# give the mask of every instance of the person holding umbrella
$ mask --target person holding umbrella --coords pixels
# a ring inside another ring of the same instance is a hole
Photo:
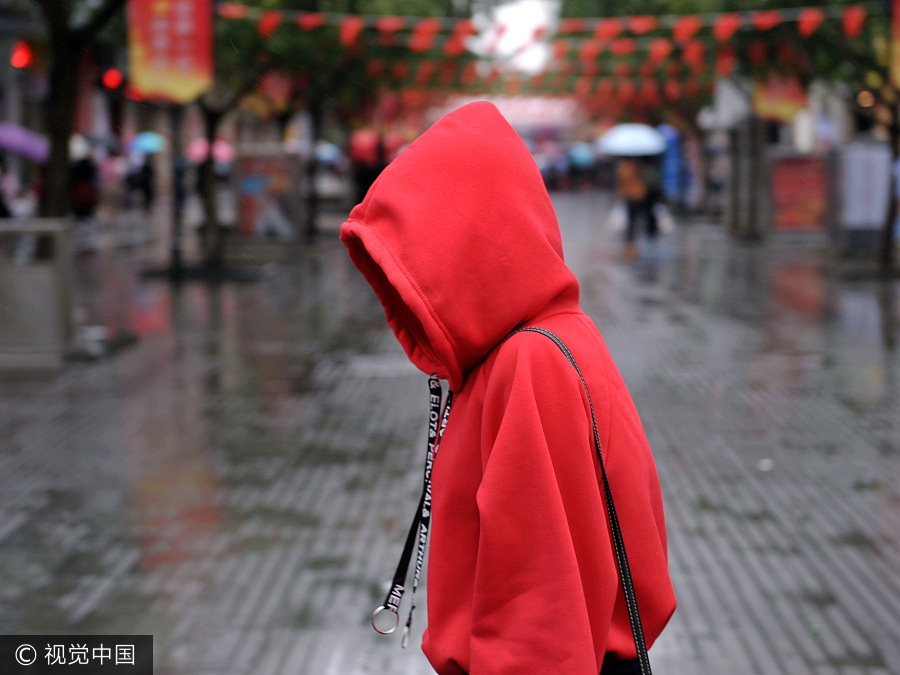
[[[652,241],[656,239],[659,229],[659,225],[656,213],[656,205],[662,202],[662,192],[646,180],[644,159],[660,154],[666,149],[665,139],[655,128],[641,124],[621,124],[613,127],[600,138],[599,146],[602,153],[619,158],[616,170],[616,194],[625,205],[626,217],[624,258],[630,261],[638,258],[637,237],[641,231]]]

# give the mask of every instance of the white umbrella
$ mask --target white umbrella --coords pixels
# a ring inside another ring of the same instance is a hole
[[[90,153],[90,147],[86,138],[80,134],[74,134],[70,137],[69,144],[69,152],[71,160],[79,160],[87,157]]]
[[[611,128],[598,139],[598,148],[601,153],[612,156],[627,157],[648,156],[662,154],[666,148],[666,142],[664,136],[653,127],[643,124],[628,123],[616,125]]]

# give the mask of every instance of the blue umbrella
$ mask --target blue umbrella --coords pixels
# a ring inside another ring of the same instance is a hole
[[[593,148],[590,144],[583,142],[574,142],[569,146],[568,155],[570,161],[576,168],[589,168],[595,163],[595,153]]]
[[[326,142],[319,142],[315,148],[315,154],[317,161],[327,164],[331,164],[337,161],[341,155],[340,149],[334,144]]]
[[[152,154],[157,153],[163,150],[166,144],[165,138],[158,133],[146,131],[138,134],[128,143],[128,151],[146,154]]]

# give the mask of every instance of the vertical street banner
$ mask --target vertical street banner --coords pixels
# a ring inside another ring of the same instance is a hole
[[[213,57],[212,0],[128,0],[129,68],[131,89],[140,97],[156,101],[182,104],[191,102],[210,88],[213,82]]]
[[[890,84],[896,89],[900,90],[900,0],[892,0],[891,7],[891,18],[890,47],[889,51],[890,57],[889,74]]]

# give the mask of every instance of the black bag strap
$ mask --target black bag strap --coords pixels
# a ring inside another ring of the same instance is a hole
[[[571,353],[561,339],[553,333],[545,329],[530,326],[514,330],[508,335],[507,339],[516,333],[523,332],[532,332],[541,334],[552,340],[576,370],[586,392],[590,410],[594,442],[601,472],[610,530],[620,579],[623,587],[629,619],[642,675],[651,675],[650,663],[631,573],[625,549],[624,541],[614,505],[613,498],[602,456],[598,430],[590,394],[584,377]]]
[[[389,635],[399,627],[399,611],[413,550],[416,549],[416,562],[411,591],[411,604],[401,644],[405,650],[409,641],[415,605],[415,597],[424,563],[425,551],[430,525],[432,504],[431,475],[435,458],[445,431],[452,406],[453,392],[449,390],[441,413],[442,389],[437,373],[429,377],[429,389],[430,411],[426,444],[426,459],[423,480],[423,489],[392,583],[384,601],[373,613],[371,620],[374,630],[383,635]],[[376,621],[383,611],[388,611],[394,615],[393,623],[380,627]]]

